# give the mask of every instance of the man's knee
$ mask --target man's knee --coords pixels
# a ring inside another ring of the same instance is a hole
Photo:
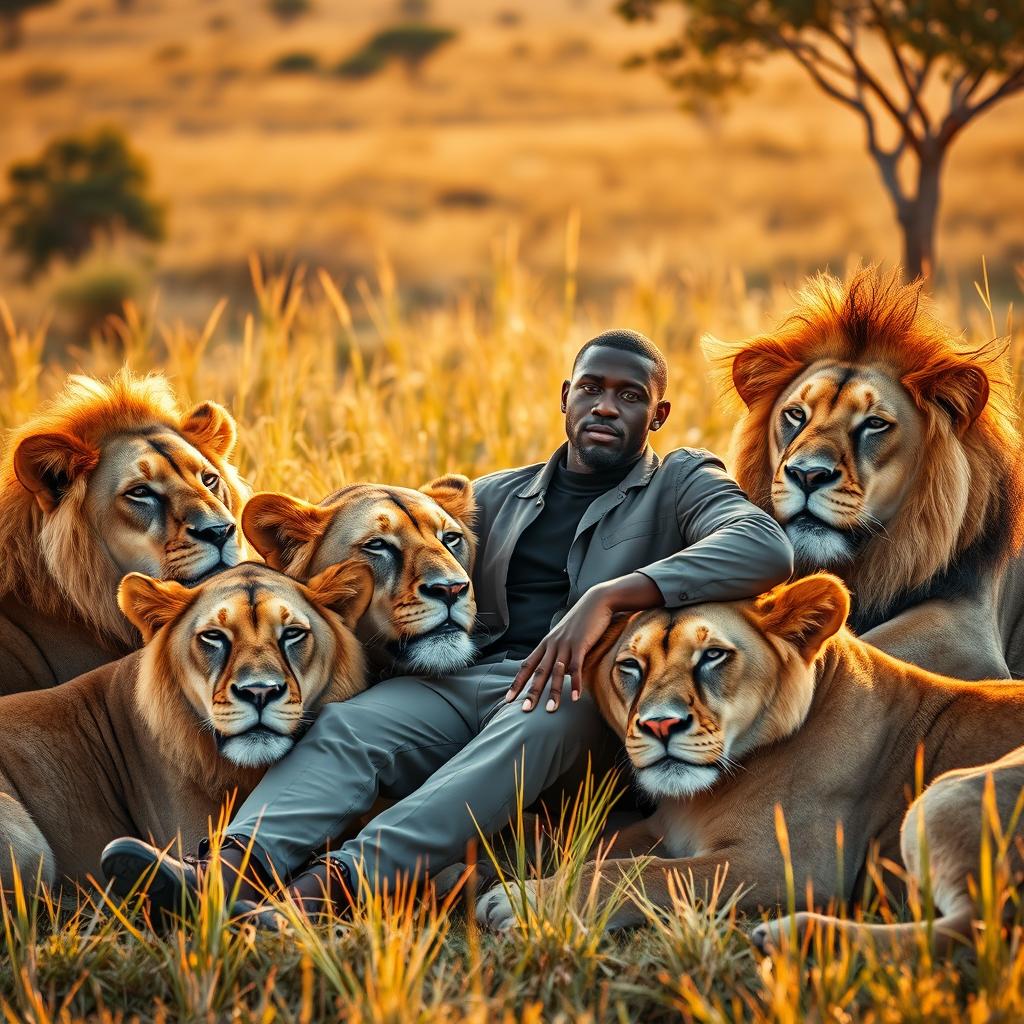
[[[586,696],[574,703],[566,693],[559,709],[549,713],[542,706],[526,713],[518,702],[499,711],[488,728],[519,739],[530,747],[541,745],[571,748],[578,751],[585,751],[604,738],[607,732],[607,727],[595,703]]]

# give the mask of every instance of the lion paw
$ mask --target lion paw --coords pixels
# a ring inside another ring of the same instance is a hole
[[[536,906],[535,882],[526,882],[521,886],[513,882],[507,889],[503,886],[497,886],[479,898],[476,905],[476,918],[479,925],[493,931],[507,931],[515,927],[522,917],[524,894],[531,908]]]

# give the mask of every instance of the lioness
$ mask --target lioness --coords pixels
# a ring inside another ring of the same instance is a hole
[[[243,553],[235,523],[247,492],[230,461],[236,438],[235,423],[224,408],[207,401],[182,414],[165,379],[158,376],[138,378],[124,370],[107,382],[73,376],[48,408],[13,433],[0,468],[0,694],[51,687],[125,654],[139,646],[140,636],[117,608],[117,586],[124,574],[135,571],[188,584],[239,560]]]
[[[244,507],[241,525],[248,540],[269,564],[301,579],[348,558],[362,558],[371,568],[375,582],[373,599],[357,630],[375,669],[384,674],[406,672],[433,675],[454,672],[468,664],[476,653],[471,634],[476,610],[470,576],[476,541],[471,529],[475,508],[471,481],[461,475],[447,475],[424,485],[420,490],[371,484],[354,484],[338,490],[316,505],[285,494],[267,492],[255,494]]]
[[[798,573],[832,570],[844,578],[854,595],[850,625],[862,636],[893,655],[965,680],[1024,675],[1024,566],[1016,556],[1024,536],[1024,444],[1006,368],[994,352],[970,350],[934,317],[917,284],[901,285],[898,275],[867,269],[843,283],[825,274],[808,281],[789,317],[773,332],[729,345],[705,338],[706,351],[728,376],[747,409],[736,427],[734,465],[740,486],[783,525],[794,548]]]
[[[116,836],[133,835],[164,845],[180,834],[188,849],[207,835],[208,821],[235,788],[244,799],[268,765],[286,755],[317,710],[326,702],[346,699],[364,688],[364,658],[351,628],[369,603],[373,581],[364,565],[353,563],[331,566],[304,585],[264,565],[243,563],[193,588],[136,574],[127,575],[118,592],[119,607],[146,639],[145,648],[56,688],[0,698],[6,737],[0,747],[0,883],[11,884],[12,859],[24,878],[31,878],[41,865],[46,884],[98,874],[102,847]]]
[[[789,836],[797,902],[805,910],[808,879],[817,904],[860,894],[869,846],[877,840],[882,856],[902,861],[914,876],[919,872],[918,819],[923,814],[934,879],[939,931],[949,936],[968,932],[975,911],[967,877],[978,869],[984,777],[991,772],[1004,826],[1024,784],[1024,683],[954,681],[894,659],[842,628],[850,606],[847,589],[836,577],[820,573],[777,588],[752,601],[638,613],[617,623],[588,661],[584,677],[609,723],[623,739],[639,786],[660,802],[654,816],[623,831],[615,841],[612,857],[658,854],[642,871],[642,887],[655,906],[671,907],[668,874],[692,875],[699,893],[727,866],[729,885],[744,886],[738,905],[747,912],[785,902],[785,867],[776,836],[774,808],[781,806]],[[476,911],[481,922],[501,929],[515,923],[515,909],[501,889],[482,896]],[[600,866],[599,895],[605,899],[633,861],[612,859]],[[611,928],[644,923],[644,913],[629,900],[611,916]],[[913,791],[915,753],[923,743],[925,791],[907,810],[907,792]],[[843,827],[842,864],[837,863],[837,823]],[[588,893],[595,871],[592,864],[579,890]]]

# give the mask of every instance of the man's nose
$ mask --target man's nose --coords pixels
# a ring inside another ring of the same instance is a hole
[[[592,414],[606,418],[617,418],[619,415],[619,411],[613,395],[607,392],[603,392],[602,394],[596,397],[592,410]]]

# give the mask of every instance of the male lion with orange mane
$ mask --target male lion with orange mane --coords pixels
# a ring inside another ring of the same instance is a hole
[[[1005,366],[991,347],[970,351],[935,317],[918,284],[902,285],[897,271],[886,275],[873,268],[858,272],[845,284],[825,273],[808,281],[795,308],[776,331],[730,345],[706,338],[706,352],[730,373],[731,383],[747,408],[734,436],[736,477],[749,496],[782,523],[795,549],[798,574],[827,569],[842,576],[854,595],[849,625],[876,646],[923,667],[968,680],[1024,675],[1024,638],[1017,637],[1020,602],[999,596],[1004,574],[1024,539],[1022,441]],[[1020,573],[1013,561],[1011,586]]]
[[[49,407],[13,433],[0,468],[0,695],[52,686],[119,657],[139,646],[140,635],[117,608],[117,589],[121,578],[131,571],[192,585],[222,568],[235,565],[243,554],[237,522],[248,491],[229,460],[236,441],[236,425],[226,409],[207,401],[182,414],[164,377],[137,377],[124,370],[107,382],[74,375]]]

